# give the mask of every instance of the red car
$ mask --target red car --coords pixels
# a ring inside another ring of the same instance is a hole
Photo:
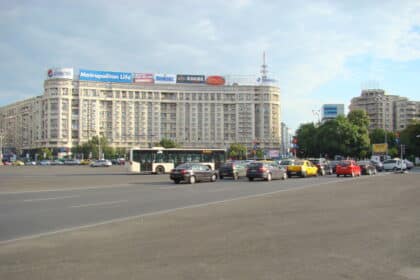
[[[361,176],[361,169],[360,167],[355,161],[351,160],[344,160],[340,162],[339,162],[337,166],[336,167],[336,174],[338,178],[341,175],[345,176],[349,175],[352,177],[357,176]]]

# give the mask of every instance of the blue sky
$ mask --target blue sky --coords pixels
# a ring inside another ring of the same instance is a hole
[[[302,123],[316,120],[311,110],[319,109],[325,103],[344,103],[347,109],[352,97],[359,96],[361,89],[370,85],[378,85],[390,93],[407,97],[414,100],[420,101],[420,1],[366,1],[362,0],[322,1],[255,1],[249,0],[181,1],[76,1],[37,1],[21,1],[4,2],[0,11],[0,73],[0,106],[41,94],[47,69],[53,67],[69,67],[112,71],[211,74],[258,74],[262,60],[262,51],[266,52],[270,75],[278,79],[282,97],[282,119],[294,130]]]

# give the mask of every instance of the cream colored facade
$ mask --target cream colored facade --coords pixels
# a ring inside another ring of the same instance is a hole
[[[402,130],[413,120],[420,120],[420,111],[419,106],[420,102],[416,101],[409,101],[407,98],[394,95],[388,95],[383,89],[369,89],[367,90],[363,90],[360,97],[353,98],[349,107],[350,111],[358,109],[365,110],[370,120],[370,129],[381,128],[390,131],[397,131]]]
[[[0,108],[0,128],[4,134],[3,146],[7,148],[16,148],[19,152],[43,147],[54,148],[62,152],[86,141],[96,135],[104,135],[113,147],[128,148],[136,146],[147,147],[165,138],[173,139],[184,147],[199,147],[226,148],[232,143],[241,143],[251,147],[257,141],[263,149],[280,149],[280,94],[278,86],[256,86],[228,85],[222,86],[175,84],[168,85],[158,84],[111,83],[73,80],[69,79],[49,79],[44,81],[44,91],[43,95]]]

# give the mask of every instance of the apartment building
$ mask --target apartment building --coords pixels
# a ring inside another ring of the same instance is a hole
[[[271,84],[260,83],[252,85],[233,83],[227,84],[222,76],[154,74],[142,74],[83,70],[75,77],[72,68],[50,69],[44,84],[43,95],[32,98],[0,108],[0,128],[4,136],[3,147],[22,153],[30,152],[38,148],[53,148],[55,152],[68,152],[72,147],[84,143],[94,136],[105,136],[112,147],[118,148],[149,147],[164,138],[172,139],[184,147],[201,147],[226,148],[232,143],[241,143],[251,148],[255,142],[260,143],[260,147],[266,149],[280,149],[280,95],[279,88]]]
[[[353,98],[349,107],[350,111],[358,109],[365,110],[370,120],[370,125],[369,129],[381,128],[390,131],[396,131],[403,130],[412,120],[420,120],[420,101],[410,101],[406,98],[395,95],[388,95],[383,89],[367,89],[361,91],[361,96]]]

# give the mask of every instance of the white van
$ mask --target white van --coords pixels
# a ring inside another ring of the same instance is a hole
[[[406,170],[407,168],[405,161],[400,159],[388,159],[390,160],[385,160],[383,163],[383,167],[385,171],[393,171],[402,170]]]

